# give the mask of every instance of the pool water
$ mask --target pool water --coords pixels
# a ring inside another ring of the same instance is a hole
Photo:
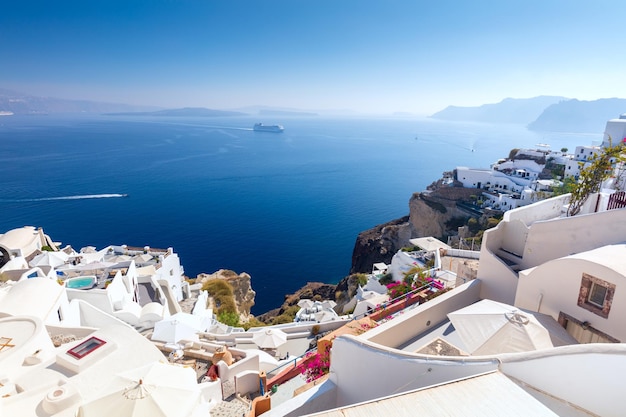
[[[66,282],[66,287],[73,289],[87,289],[92,288],[96,281],[96,278],[93,276],[88,276],[86,277],[79,277],[68,279]]]

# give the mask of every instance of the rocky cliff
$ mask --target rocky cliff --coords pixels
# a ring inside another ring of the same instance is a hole
[[[269,324],[278,324],[292,321],[294,313],[300,308],[296,305],[300,299],[336,300],[339,307],[349,301],[354,294],[361,278],[357,274],[361,272],[371,273],[373,263],[380,262],[390,263],[393,256],[399,249],[411,245],[409,240],[416,237],[433,236],[441,239],[457,233],[457,227],[465,224],[468,218],[477,215],[461,207],[457,203],[470,200],[470,196],[476,195],[477,190],[458,187],[447,187],[435,182],[427,191],[413,194],[409,201],[409,215],[375,227],[360,233],[356,240],[352,258],[351,273],[336,285],[314,282],[310,282],[293,294],[286,295],[282,306],[256,317],[259,321]],[[221,270],[211,274],[199,274],[198,283],[213,279],[222,279],[228,282],[233,289],[233,296],[242,324],[251,318],[250,310],[254,303],[255,292],[251,289],[250,276],[245,273],[240,274],[227,270]]]
[[[252,317],[250,310],[254,304],[255,292],[251,286],[251,278],[249,274],[245,273],[236,274],[234,271],[221,269],[214,273],[210,274],[199,274],[195,282],[204,283],[210,280],[219,279],[226,281],[232,288],[232,296],[238,312],[241,322],[246,322]],[[209,303],[212,308],[214,302],[213,297],[209,293]]]
[[[471,195],[476,195],[477,190],[458,187],[451,187],[433,186],[431,190],[413,194],[409,201],[409,215],[362,232],[357,238],[353,252],[351,274],[361,272],[371,272],[373,263],[380,262],[390,263],[391,259],[396,252],[403,247],[410,246],[410,239],[420,237],[431,236],[444,239],[450,235],[456,234],[457,228],[470,217],[476,215],[456,204],[462,201],[469,201]]]

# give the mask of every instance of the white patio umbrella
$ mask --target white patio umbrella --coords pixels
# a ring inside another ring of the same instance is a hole
[[[37,255],[29,262],[29,266],[33,267],[38,266],[49,266],[56,267],[65,264],[69,257],[65,252],[45,251],[42,253]]]
[[[516,307],[490,300],[483,300],[449,314],[448,317],[458,333],[468,352],[473,355],[482,355],[537,350],[578,343],[573,337],[549,315],[519,309]]]
[[[81,262],[82,263],[86,264],[91,263],[102,261],[105,255],[99,252],[81,252],[79,255]]]
[[[108,258],[107,257],[107,261],[116,263],[129,262],[132,258],[131,256],[125,255],[115,255],[117,256],[112,256]]]
[[[153,256],[148,254],[138,254],[132,257],[132,259],[137,263],[144,263],[149,261],[152,260]]]
[[[287,338],[287,334],[282,331],[278,329],[268,329],[270,328],[254,332],[252,339],[257,346],[262,349],[274,349],[280,346],[286,342]]]
[[[335,320],[339,317],[338,316],[333,310],[326,309],[321,311],[314,314],[315,320],[319,323]]]
[[[81,263],[74,266],[73,269],[80,270],[94,270],[105,269],[115,264],[111,262],[99,261],[93,261],[95,262],[85,263]]]
[[[88,263],[81,263],[73,266],[67,269],[72,269],[72,270],[84,272],[85,271],[91,271],[95,274],[99,270],[103,270],[112,266],[115,265],[114,263],[102,261],[96,261]]]
[[[151,339],[168,343],[176,343],[181,340],[198,340],[197,332],[206,331],[210,318],[180,312],[168,317],[156,323],[155,324]]]
[[[144,416],[156,417],[161,416],[167,417],[190,416],[201,403],[201,391],[197,383],[195,370],[188,368],[158,362],[146,366],[118,374],[113,381],[102,389],[103,396],[80,405],[77,413],[77,417]]]

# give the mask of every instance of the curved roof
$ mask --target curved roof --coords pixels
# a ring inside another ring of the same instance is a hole
[[[608,245],[595,249],[568,256],[561,259],[578,259],[602,265],[625,277],[626,277],[626,262],[623,261],[626,259],[626,244],[616,244],[614,245]]]
[[[39,236],[37,231],[34,227],[30,226],[24,226],[26,227],[11,230],[1,235],[0,236],[0,245],[7,249],[20,249],[28,246]]]
[[[0,292],[0,312],[11,316],[26,315],[37,317],[45,321],[52,309],[56,306],[57,302],[64,292],[64,287],[60,285],[55,281],[48,278],[33,278],[20,281],[9,287],[8,291],[4,291]]]

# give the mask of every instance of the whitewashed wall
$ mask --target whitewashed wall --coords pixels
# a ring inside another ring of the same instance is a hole
[[[419,355],[386,348],[353,336],[340,336],[334,341],[331,353],[331,378],[337,385],[337,403],[338,407],[404,392],[477,374],[497,369],[498,361],[493,359],[477,359],[465,357],[442,359],[433,356]]]
[[[574,257],[567,257],[548,262],[530,270],[520,272],[518,289],[515,301],[516,306],[548,314],[557,319],[561,311],[568,314],[582,322],[586,321],[596,329],[622,341],[626,341],[626,328],[623,321],[626,316],[626,278],[619,272],[600,263]],[[577,305],[583,272],[616,285],[616,289],[608,318],[603,318]],[[615,247],[605,249],[626,260],[626,247],[620,245],[623,250],[619,250]],[[596,250],[591,253],[598,253],[603,250]]]
[[[626,401],[622,380],[626,372],[626,344],[586,344],[557,348],[552,350],[521,354],[503,355],[499,357],[502,362],[500,369],[506,374],[549,394],[589,411],[595,415],[606,417],[623,417]]]
[[[586,215],[579,215],[572,217],[562,218],[539,222],[535,222],[529,230],[521,265],[522,269],[533,267],[553,259],[611,244],[624,242],[626,235],[626,210],[612,210]]]
[[[626,138],[626,115],[622,115],[617,119],[612,119],[607,122],[605,129],[602,146],[605,147],[609,146],[609,142],[614,146],[625,138]]]
[[[177,254],[173,252],[167,256],[161,256],[161,266],[157,271],[158,279],[162,279],[167,280],[169,288],[174,293],[177,302],[183,300],[182,284],[184,271],[180,263],[180,260]]]

